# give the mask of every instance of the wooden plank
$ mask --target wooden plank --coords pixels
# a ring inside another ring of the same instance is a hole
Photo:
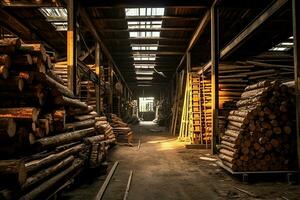
[[[117,167],[119,163],[120,162],[116,161],[113,166],[105,180],[98,193],[97,192],[97,197],[96,195],[95,200],[101,200],[108,185]]]
[[[132,179],[133,173],[133,172],[131,169],[130,173],[127,185],[125,193],[123,200],[127,200],[127,199],[129,192]]]

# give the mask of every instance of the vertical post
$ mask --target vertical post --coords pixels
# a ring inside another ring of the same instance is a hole
[[[186,57],[187,65],[187,72],[189,73],[191,70],[191,54],[192,53],[188,52]]]
[[[100,113],[100,81],[101,83],[100,78],[100,56],[101,52],[100,50],[100,46],[99,42],[96,43],[95,54],[95,65],[96,73],[98,76],[98,85],[97,83],[95,87],[96,97],[96,111],[99,115]]]
[[[218,95],[219,86],[218,73],[219,57],[220,53],[219,52],[219,16],[218,9],[214,3],[211,9],[211,55],[212,67],[211,71],[212,99],[212,129],[211,148],[212,154],[216,154],[216,140],[219,130],[218,124],[218,120],[219,94]]]
[[[76,16],[77,8],[77,1],[73,0],[68,0],[67,4],[68,18],[67,42],[67,55],[68,75],[68,87],[76,96],[77,92],[77,65],[77,29],[76,25],[77,19],[76,21],[77,15]]]
[[[109,62],[109,77],[111,88],[111,93],[109,97],[109,107],[111,114],[113,111],[113,103],[114,87],[114,74],[113,67],[111,62]]]
[[[296,130],[297,136],[297,145],[298,165],[299,170],[300,168],[300,118],[300,4],[299,0],[293,0],[292,8],[293,10],[293,30],[294,50],[294,72],[295,80],[296,100],[296,114],[297,132]]]

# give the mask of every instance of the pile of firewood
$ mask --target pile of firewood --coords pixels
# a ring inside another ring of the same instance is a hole
[[[116,136],[117,140],[119,141],[123,139],[126,139],[130,144],[132,141],[133,135],[133,131],[131,129],[128,125],[127,123],[123,122],[123,120],[116,115],[115,114],[111,114],[111,118],[110,125],[112,126],[113,132]]]
[[[115,140],[112,131],[109,135],[99,124],[106,120],[98,116],[91,107],[75,98],[73,94],[67,87],[63,85],[64,81],[53,71],[50,58],[41,44],[22,44],[19,39],[5,39],[0,41],[0,125],[0,199],[43,199],[70,183],[75,176],[86,166],[98,167],[105,157],[108,148]]]
[[[219,151],[219,157],[224,165],[228,166],[234,171],[257,171],[280,170],[285,170],[296,169],[297,165],[296,160],[296,134],[295,122],[296,118],[295,111],[295,95],[293,89],[277,81],[264,81],[251,85],[247,86],[241,96],[240,100],[236,103],[237,109],[230,111],[228,118],[229,122],[224,135],[221,139],[221,147]]]

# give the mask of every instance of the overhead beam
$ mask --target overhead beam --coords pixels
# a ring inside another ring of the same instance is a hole
[[[93,34],[95,38],[99,43],[103,52],[106,56],[112,63],[117,73],[120,77],[125,85],[129,91],[131,91],[126,82],[123,76],[120,72],[120,71],[117,66],[109,51],[101,39],[95,27],[90,18],[86,12],[84,8],[81,7],[79,11],[82,21],[85,23],[90,30],[92,34]]]
[[[293,0],[292,8],[293,10],[293,30],[294,50],[294,71],[295,81],[296,101],[296,116],[297,132],[296,130],[297,138],[297,146],[298,166],[299,170],[300,168],[300,4],[299,0]]]
[[[121,1],[117,0],[104,1],[86,0],[82,2],[84,6],[89,7],[93,7],[112,8],[119,7],[124,8],[128,8],[133,7],[131,8],[142,7],[161,7],[168,8],[166,7],[179,8],[183,8],[181,7],[188,8],[205,8],[209,6],[210,2],[209,0],[187,0],[183,1],[179,0],[163,0],[165,1],[159,0],[155,0],[147,1],[143,0],[137,1],[125,0]]]
[[[2,7],[17,7],[24,8],[29,7],[27,8],[34,7],[57,7],[61,6],[61,5],[60,1],[56,0],[50,1],[44,2],[46,1],[37,1],[39,0],[33,1],[27,1],[29,2],[23,1],[19,1],[19,2],[12,0],[1,0],[0,3]]]
[[[199,17],[187,16],[126,16],[126,18],[122,17],[123,18],[112,18],[94,17],[93,20],[110,21],[116,21],[114,22],[123,21],[149,21],[164,20],[168,20],[185,21],[198,21],[199,19]]]
[[[250,38],[253,33],[260,27],[272,16],[289,1],[287,0],[276,0],[270,7],[264,11],[252,22],[248,25],[246,29],[245,29],[239,34],[224,48],[222,50],[220,54],[220,59],[223,59],[227,57],[239,48],[242,44],[246,42],[246,40]],[[206,72],[212,66],[212,62],[210,60],[209,62],[202,66],[200,70],[197,72],[200,74]]]
[[[133,42],[147,42],[164,41],[168,41],[181,42],[185,42],[190,40],[187,38],[171,38],[163,37],[159,37],[147,38],[143,37],[141,38],[104,38],[105,41],[124,41],[132,43]]]
[[[194,29],[195,28],[177,27],[163,28],[163,27],[161,28],[140,28],[124,29],[100,29],[99,32],[135,32],[152,31],[150,32],[155,31],[193,31]]]
[[[87,50],[89,51],[85,52],[82,56],[80,56],[79,60],[83,61],[90,55],[95,51],[96,47],[94,46],[91,48]]]
[[[142,51],[137,51],[121,52],[113,52],[113,55],[127,55],[132,56],[134,54],[138,55],[141,54],[149,54],[164,55],[171,55],[169,56],[176,55],[183,55],[184,53],[184,52],[168,51],[146,51],[146,50],[144,51],[140,50]]]

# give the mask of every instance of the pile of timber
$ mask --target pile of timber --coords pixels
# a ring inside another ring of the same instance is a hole
[[[219,157],[223,163],[234,171],[262,171],[291,170],[296,169],[297,165],[296,152],[296,134],[295,94],[293,89],[284,84],[281,84],[280,81],[262,81],[255,84],[247,86],[241,96],[240,100],[236,103],[237,109],[230,111],[228,118],[229,122],[224,135],[221,139],[221,147],[219,151]]]
[[[92,81],[86,80],[82,80],[82,78],[80,78],[80,80],[78,84],[78,90],[79,96],[81,101],[86,103],[88,106],[92,106],[95,111],[96,109],[96,94],[95,85]],[[68,82],[68,73],[67,62],[65,61],[60,61],[62,62],[58,62],[53,65],[53,72],[60,78],[61,78],[63,85],[67,86]],[[104,84],[101,80],[100,88],[101,86],[100,92],[100,96],[102,96],[100,99],[100,107],[103,107],[103,99],[104,89],[105,91],[103,83]],[[96,70],[95,65],[89,65],[87,66],[91,68],[91,70],[95,72]]]
[[[75,98],[72,92],[64,85],[62,80],[53,70],[50,58],[41,44],[23,44],[18,38],[0,40],[0,135],[0,199],[45,199],[60,188],[69,183],[84,167],[88,165],[88,161],[93,160],[96,152],[98,165],[105,157],[99,158],[106,153],[107,147],[115,141],[110,137],[106,137],[105,132],[95,124],[102,120],[93,110],[93,108]],[[92,148],[101,144],[103,148],[94,149]]]
[[[293,80],[294,71],[293,62],[288,62],[293,59],[286,55],[280,55],[272,53],[263,54],[253,58],[247,61],[240,61],[233,63],[222,63],[219,67],[219,112],[220,132],[223,133],[226,126],[228,122],[226,120],[229,114],[230,110],[235,109],[235,104],[239,99],[244,90],[247,85],[256,83],[260,81],[267,80],[275,80],[288,81]]]
[[[127,123],[123,122],[123,120],[116,115],[114,114],[112,114],[110,115],[111,119],[110,124],[112,127],[113,131],[116,136],[118,141],[125,139],[129,142],[127,143],[131,143],[133,135],[133,131],[131,129],[128,125]]]

